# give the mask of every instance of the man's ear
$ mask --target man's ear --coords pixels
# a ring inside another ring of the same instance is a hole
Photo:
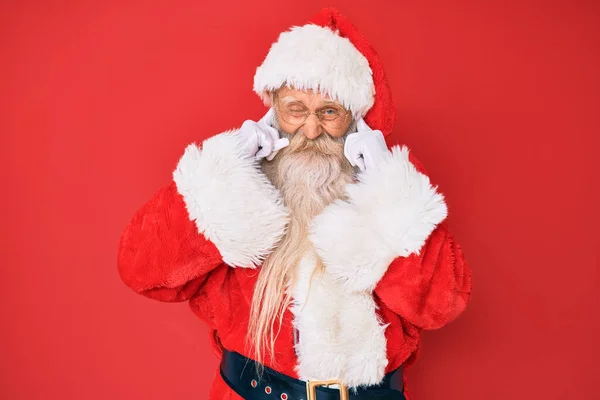
[[[262,99],[265,106],[270,108],[271,107],[273,106],[274,102],[274,92],[272,91],[264,91],[261,96]]]
[[[348,134],[352,133],[356,133],[358,131],[357,124],[357,120],[353,118],[350,125],[348,129]]]

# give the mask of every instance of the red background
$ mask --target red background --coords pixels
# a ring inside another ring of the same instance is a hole
[[[146,399],[205,398],[217,363],[207,344],[205,327],[195,319],[185,304],[161,304],[134,294],[120,282],[116,268],[116,248],[120,232],[134,211],[167,181],[185,145],[241,124],[245,118],[259,118],[265,110],[251,90],[254,71],[281,30],[307,20],[325,3],[317,1],[230,2],[232,1],[107,1],[7,1],[2,4],[0,25],[1,155],[2,191],[1,202],[0,397],[7,399]],[[593,1],[496,1],[438,1],[340,1],[336,4],[374,44],[386,67],[399,115],[393,141],[409,144],[448,198],[454,233],[463,246],[474,271],[474,293],[468,310],[456,321],[440,331],[426,333],[421,361],[409,372],[415,399],[598,399],[598,311],[597,158],[595,149],[599,132],[600,7]]]

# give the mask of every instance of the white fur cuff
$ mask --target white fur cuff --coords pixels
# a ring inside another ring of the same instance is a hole
[[[405,147],[394,147],[388,157],[380,163],[377,170],[367,171],[361,174],[359,183],[347,185],[346,190],[349,200],[336,202],[330,205],[313,221],[310,238],[319,255],[327,267],[328,272],[349,289],[357,291],[372,290],[384,274],[392,261],[397,257],[419,252],[424,243],[436,226],[447,217],[447,208],[442,195],[436,192],[436,188],[432,187],[427,176],[419,172],[409,160],[409,150]]]
[[[287,210],[283,204],[279,192],[275,189],[254,160],[243,156],[236,132],[232,131],[217,135],[204,141],[201,151],[194,143],[187,147],[174,172],[173,177],[179,192],[183,197],[189,214],[190,220],[194,220],[199,231],[219,249],[225,263],[233,266],[254,267],[260,264],[266,255],[270,253],[284,233],[288,218]]]

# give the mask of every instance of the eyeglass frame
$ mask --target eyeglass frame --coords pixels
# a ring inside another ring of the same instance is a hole
[[[312,114],[315,114],[321,124],[327,125],[328,122],[332,122],[336,121],[338,117],[336,119],[329,121],[323,121],[319,111],[315,112],[311,112],[307,107],[307,113],[305,119],[299,124],[294,124],[290,122],[284,120],[285,122],[295,126],[302,126],[308,119]],[[279,104],[279,98],[276,92],[274,92],[273,97],[274,103],[278,110],[281,111]],[[345,112],[343,116],[343,120],[341,124],[345,123],[347,118],[351,111],[340,105],[339,105]],[[326,106],[319,108],[321,109],[326,108],[331,106]]]

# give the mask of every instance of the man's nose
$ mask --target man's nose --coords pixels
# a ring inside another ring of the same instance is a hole
[[[306,121],[303,127],[303,132],[305,136],[309,139],[314,140],[322,134],[323,130],[319,119],[315,114],[311,114]]]

